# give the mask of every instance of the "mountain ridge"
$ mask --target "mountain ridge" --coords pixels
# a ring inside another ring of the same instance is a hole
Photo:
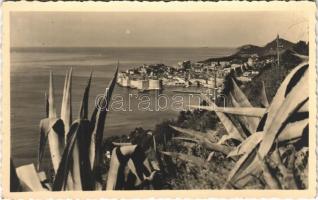
[[[256,55],[260,57],[266,57],[275,56],[277,53],[277,40],[276,38],[274,39],[263,46],[259,46],[251,44],[249,44],[243,45],[237,48],[237,52],[229,56],[222,57],[216,58],[210,58],[201,62],[206,63],[216,61],[230,61],[234,59],[240,59],[245,61],[249,57],[253,55]],[[307,55],[308,53],[308,43],[305,42],[300,40],[296,43],[294,43],[283,38],[279,38],[280,54],[284,54],[286,52],[295,52],[300,54]]]

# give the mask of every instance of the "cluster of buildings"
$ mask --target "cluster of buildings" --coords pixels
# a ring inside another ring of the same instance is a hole
[[[133,78],[127,74],[122,72],[118,73],[117,82],[120,86],[127,87],[128,87],[140,90],[160,90],[162,87],[162,81],[158,79],[144,78],[146,79],[137,78]]]
[[[120,72],[118,76],[117,82],[120,86],[134,88],[141,90],[160,90],[164,86],[175,86],[186,87],[195,86],[208,88],[222,90],[224,85],[224,80],[227,75],[231,73],[239,80],[243,82],[247,82],[252,80],[259,73],[259,69],[265,65],[273,61],[272,59],[260,60],[257,55],[252,55],[244,60],[242,59],[235,58],[224,60],[218,60],[216,59],[209,62],[199,62],[193,63],[189,60],[179,62],[177,66],[167,66],[163,64],[149,65],[143,65],[136,68],[130,69],[124,72]]]

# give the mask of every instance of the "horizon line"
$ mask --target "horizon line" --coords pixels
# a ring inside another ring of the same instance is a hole
[[[17,48],[228,48],[237,49],[241,47],[246,45],[250,45],[262,47],[267,46],[265,45],[273,41],[272,39],[271,41],[266,43],[262,45],[260,45],[249,43],[242,44],[230,46],[105,46],[107,45],[103,46],[98,45],[94,46],[11,46],[10,49]],[[282,37],[279,38],[282,39],[283,39],[296,44],[297,42],[304,41],[304,40],[291,41]],[[309,42],[307,41],[306,41],[304,42]],[[276,39],[275,37],[274,40]]]
[[[10,49],[15,48],[238,48],[238,46],[11,46]]]

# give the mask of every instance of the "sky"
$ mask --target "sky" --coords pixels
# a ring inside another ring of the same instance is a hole
[[[278,32],[282,38],[295,42],[302,40],[308,41],[307,22],[303,14],[298,12],[252,12],[247,12],[143,12],[71,12],[13,12],[10,16],[10,41],[12,47],[38,47],[42,46],[47,47],[75,47],[79,46],[84,47],[92,46],[111,47],[236,47],[246,44],[253,44],[261,46],[274,39]]]

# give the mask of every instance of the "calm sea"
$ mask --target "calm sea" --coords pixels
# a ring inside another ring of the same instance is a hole
[[[15,48],[11,50],[11,154],[16,166],[33,162],[36,163],[37,152],[39,139],[39,121],[45,117],[45,93],[48,89],[49,71],[53,71],[54,77],[55,96],[57,111],[60,112],[60,109],[65,72],[69,67],[73,67],[72,97],[73,107],[73,119],[77,119],[81,99],[91,70],[93,70],[93,77],[90,94],[90,111],[93,110],[95,97],[104,92],[106,87],[114,72],[118,59],[120,63],[120,71],[143,64],[149,64],[162,63],[172,66],[183,60],[199,61],[212,57],[218,57],[231,54],[236,50],[227,48]],[[135,127],[152,128],[161,121],[171,119],[177,117],[178,112],[171,109],[157,112],[143,111],[136,109],[138,106],[138,99],[131,98],[130,105],[133,111],[110,111],[107,117],[104,137],[114,135],[129,134]],[[127,100],[130,93],[139,96],[141,95],[136,91],[116,86],[115,90],[113,95],[122,95],[125,101],[124,108],[128,108]],[[150,92],[151,106],[155,104],[154,100],[159,94],[155,92]],[[166,89],[161,93],[170,97],[175,94],[170,89]]]

